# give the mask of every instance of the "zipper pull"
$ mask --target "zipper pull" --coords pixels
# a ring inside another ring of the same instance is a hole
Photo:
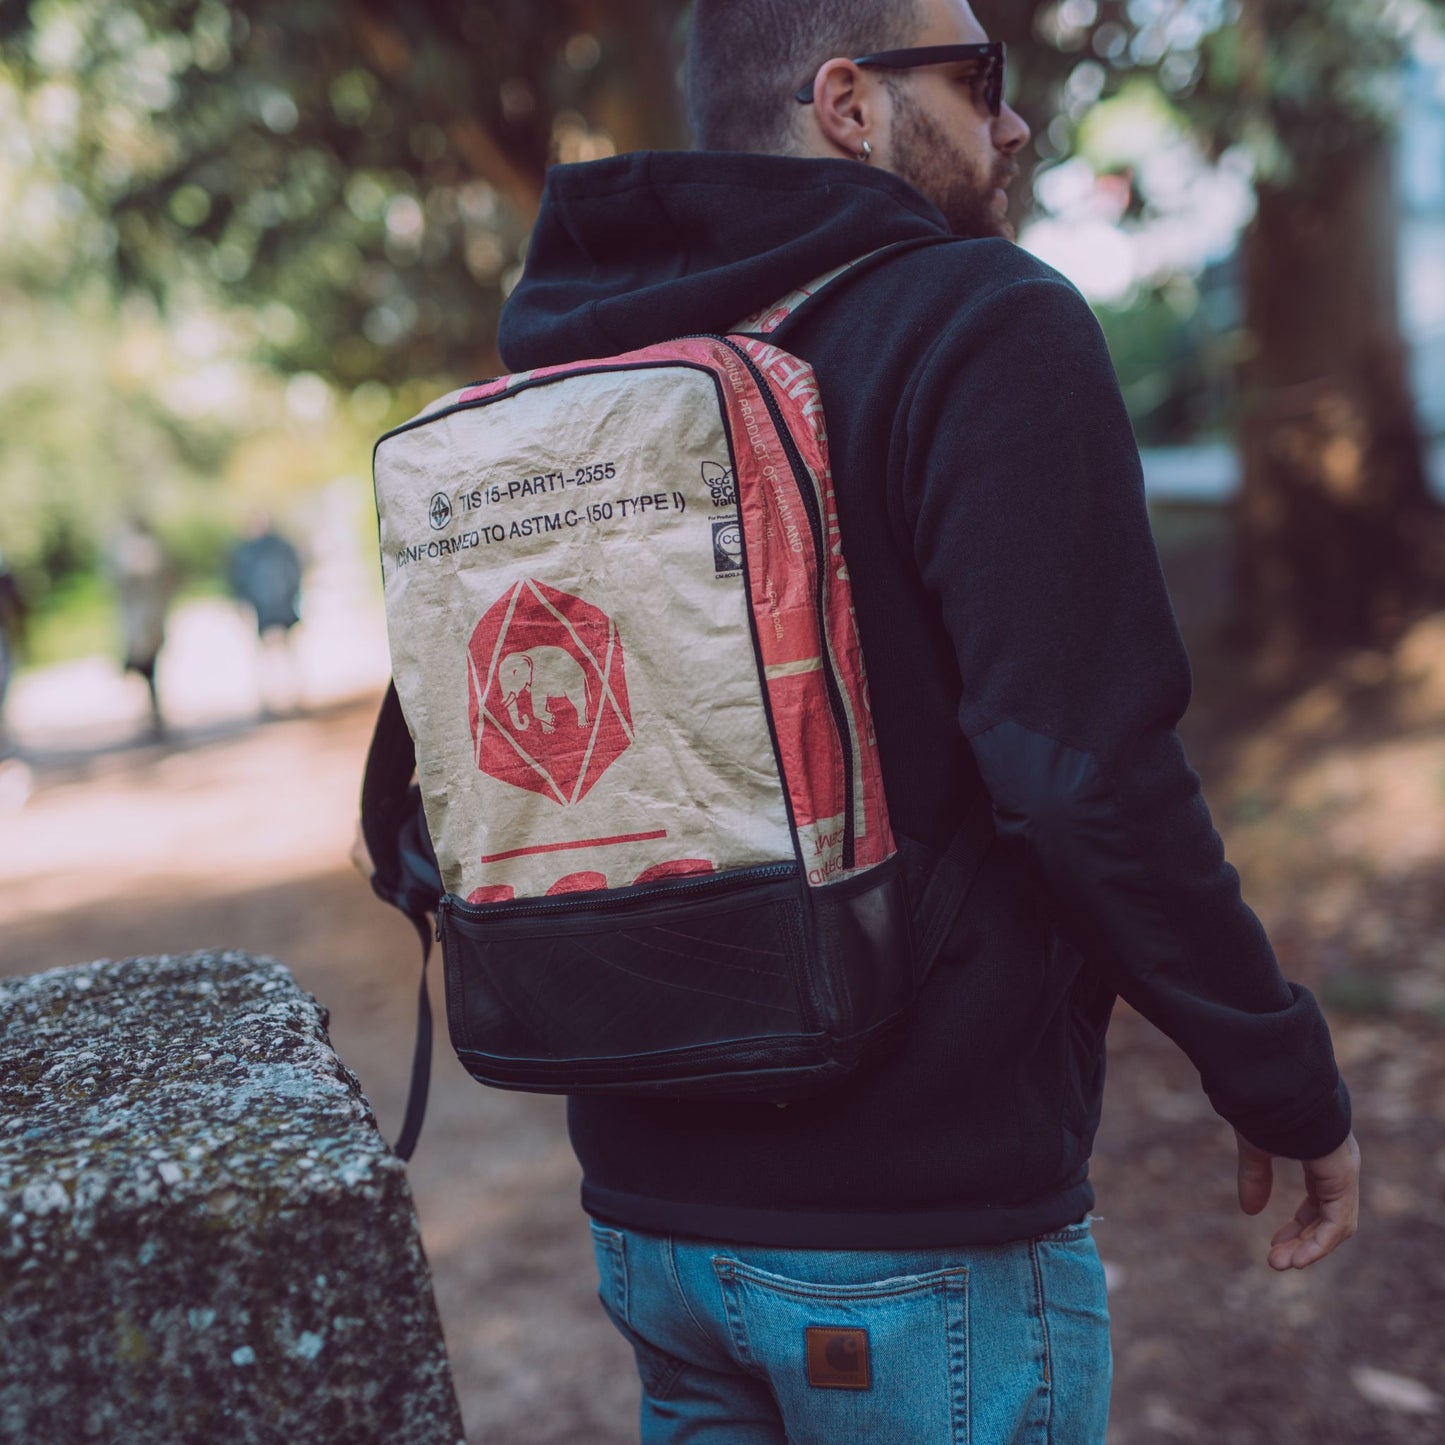
[[[438,905],[435,920],[435,938],[438,943],[443,942],[446,912],[448,907],[448,900],[443,896]]]

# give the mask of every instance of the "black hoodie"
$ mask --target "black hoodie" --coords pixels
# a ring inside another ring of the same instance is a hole
[[[1055,1229],[1080,1218],[1094,1201],[1086,1170],[1101,1103],[1105,1027],[1119,993],[1187,1051],[1216,1110],[1263,1149],[1303,1159],[1329,1153],[1349,1132],[1349,1102],[1314,998],[1282,978],[1260,924],[1244,903],[1174,729],[1189,700],[1190,675],[1148,528],[1138,455],[1101,334],[1085,302],[1058,274],[1004,240],[948,240],[943,217],[905,183],[855,162],[737,155],[645,152],[551,171],[524,275],[504,311],[499,342],[507,365],[518,370],[621,352],[692,332],[718,332],[837,265],[898,241],[924,241],[856,268],[799,313],[777,340],[816,368],[827,414],[835,483],[894,831],[942,846],[981,789],[990,796],[998,839],[898,1053],[822,1097],[786,1106],[573,1098],[568,1114],[589,1213],[625,1227],[786,1247],[901,1248],[1000,1242]]]

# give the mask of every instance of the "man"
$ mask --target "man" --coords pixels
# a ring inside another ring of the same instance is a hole
[[[232,549],[228,562],[228,579],[232,593],[254,612],[258,638],[258,680],[263,716],[272,717],[295,706],[299,695],[296,661],[290,649],[291,629],[299,622],[302,567],[296,548],[278,531],[268,513],[259,510],[248,519],[245,538]]]
[[[1268,1201],[1272,1156],[1303,1160],[1307,1199],[1271,1243],[1276,1270],[1312,1265],[1355,1230],[1358,1154],[1326,1027],[1310,994],[1285,982],[1227,863],[1173,729],[1189,698],[1188,668],[1148,531],[1137,452],[1100,333],[1081,297],[1055,273],[1009,244],[1006,190],[1029,128],[1001,99],[1002,61],[964,0],[695,0],[688,69],[689,105],[702,153],[635,155],[552,171],[525,274],[502,317],[501,351],[514,370],[621,352],[689,332],[717,332],[844,263],[870,256],[799,311],[776,340],[815,367],[827,411],[835,482],[893,824],[899,833],[942,847],[976,798],[991,802],[997,837],[899,1051],[822,1096],[787,1106],[574,1098],[569,1111],[609,1314],[634,1346],[644,1386],[645,1442],[1103,1442],[1110,1372],[1104,1280],[1090,1234],[1087,1160],[1100,1113],[1104,1029],[1120,994],[1187,1050],[1217,1111],[1238,1130],[1240,1204],[1254,1214]]]
[[[151,718],[150,735],[157,739],[166,735],[157,677],[158,657],[164,645],[167,614],[176,581],[174,563],[150,523],[138,513],[125,517],[110,546],[109,560],[110,577],[116,593],[120,614],[124,671],[138,674],[147,686]]]

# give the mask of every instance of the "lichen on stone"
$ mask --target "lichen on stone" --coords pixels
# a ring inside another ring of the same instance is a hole
[[[358,1082],[330,1047],[324,1009],[274,960],[225,951],[89,964],[0,982],[0,1332],[0,1435],[52,1442],[111,1440],[334,1442],[452,1445],[462,1430],[404,1170],[382,1140]]]

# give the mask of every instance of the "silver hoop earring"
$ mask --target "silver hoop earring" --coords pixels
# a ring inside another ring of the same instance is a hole
[[[867,164],[871,157],[872,151],[871,143],[865,138],[862,143],[861,160]]]

